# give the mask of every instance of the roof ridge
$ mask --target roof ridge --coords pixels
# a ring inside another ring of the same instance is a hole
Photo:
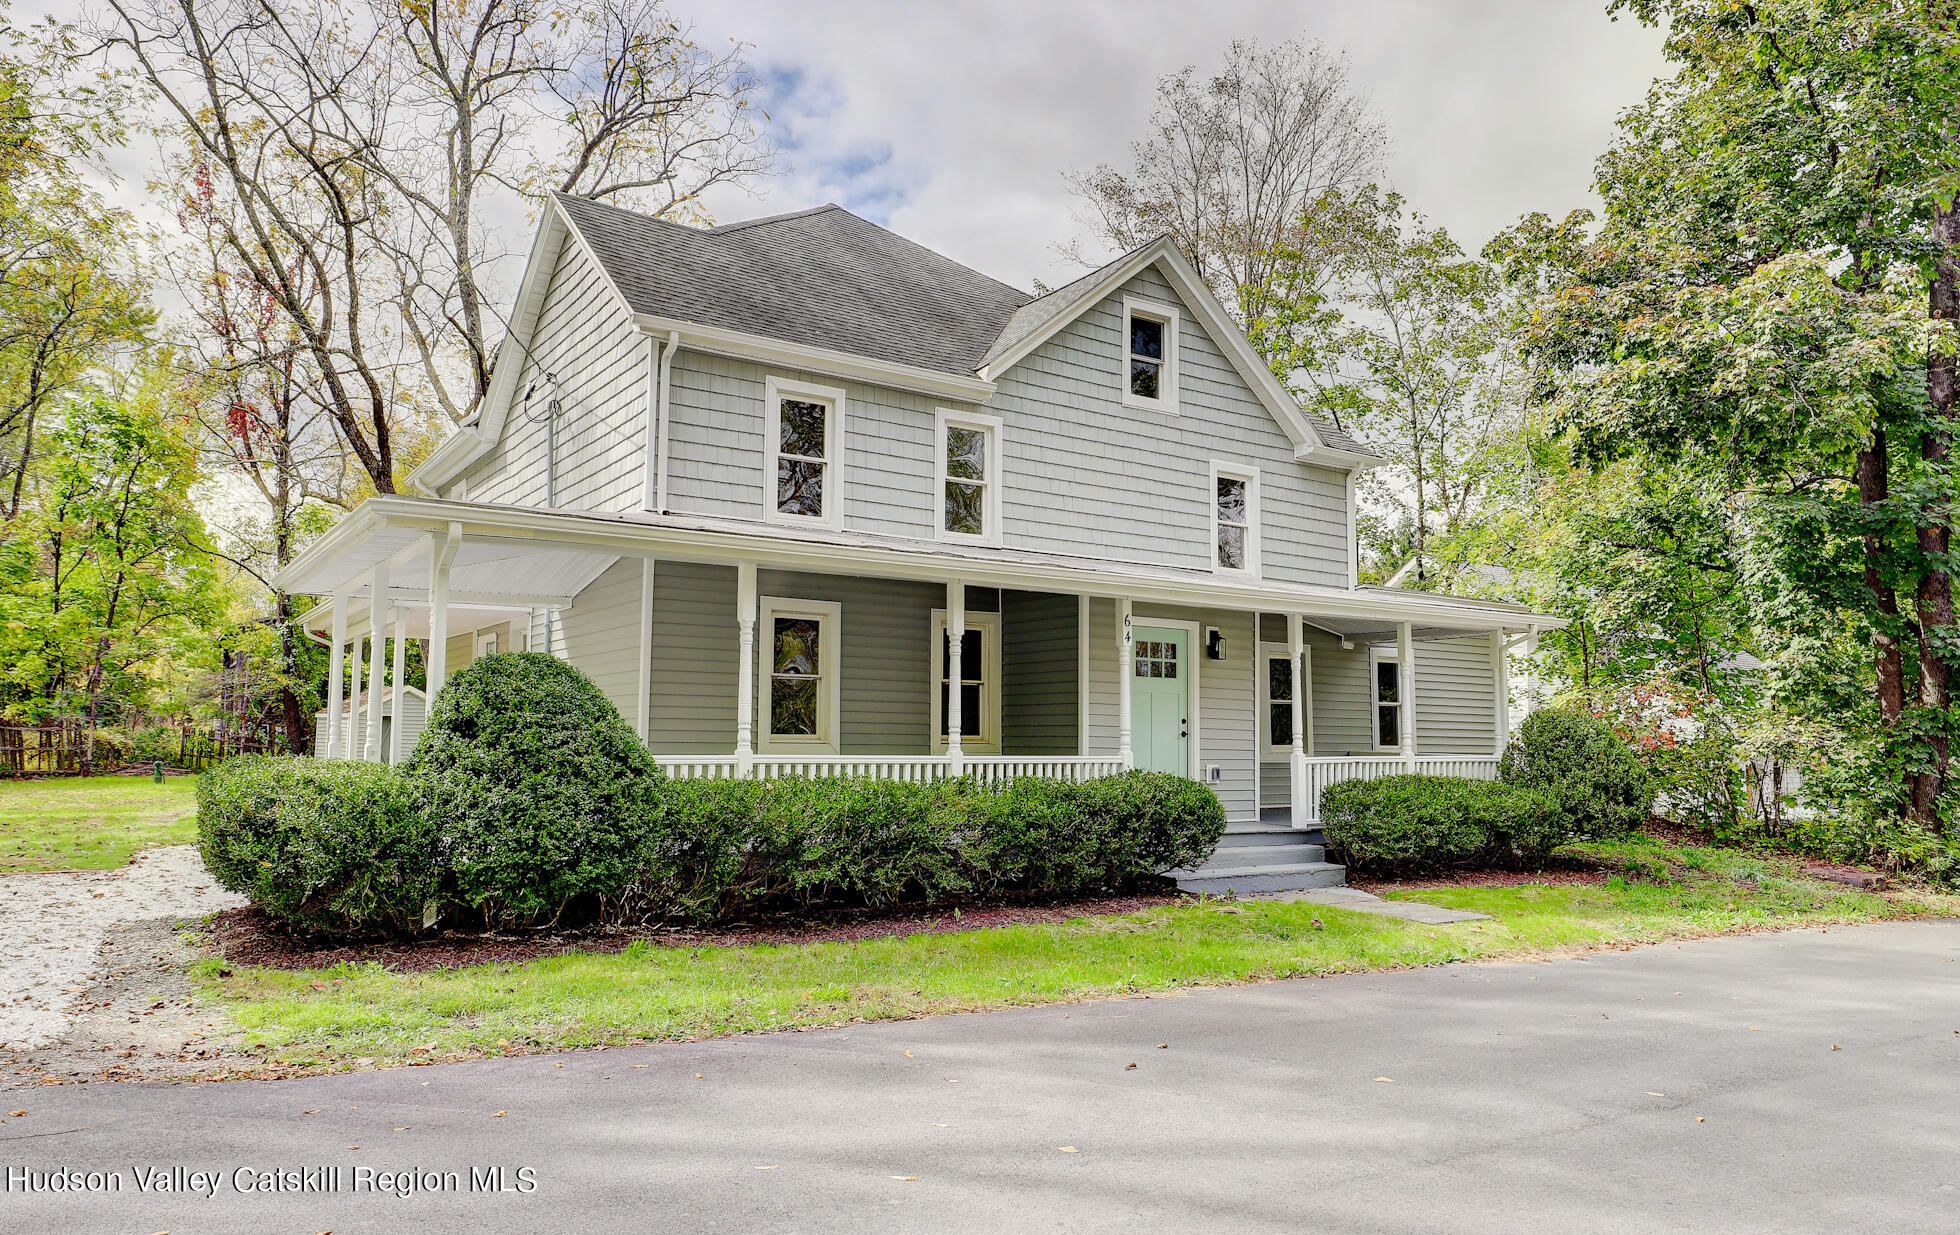
[[[747,228],[805,217],[829,211],[838,211],[848,214],[852,213],[834,202],[812,207],[714,225],[701,230],[713,233],[726,233]]]

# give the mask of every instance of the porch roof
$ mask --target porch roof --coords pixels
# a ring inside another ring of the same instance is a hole
[[[1564,620],[1509,604],[1372,587],[1353,589],[1224,579],[1211,572],[1121,564],[1068,555],[961,545],[859,532],[786,529],[758,522],[692,516],[541,509],[391,494],[367,500],[277,574],[276,586],[294,594],[348,597],[350,610],[365,611],[371,602],[369,572],[386,564],[389,598],[419,606],[427,603],[431,552],[445,533],[454,543],[449,599],[452,610],[570,607],[578,593],[621,556],[719,563],[753,562],[759,567],[947,582],[958,577],[973,586],[1111,597],[1151,603],[1307,615],[1316,626],[1366,642],[1405,620],[1425,633],[1561,628]],[[306,616],[309,627],[332,611],[324,605]]]

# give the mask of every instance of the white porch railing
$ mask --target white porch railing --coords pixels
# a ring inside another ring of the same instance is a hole
[[[946,756],[792,756],[756,755],[750,760],[751,776],[756,779],[846,777],[866,777],[922,783],[953,777],[952,763]],[[1120,758],[1113,756],[1012,756],[965,755],[962,773],[986,785],[1002,785],[1024,775],[1076,781],[1116,774],[1124,769]],[[735,755],[655,755],[655,760],[669,775],[679,778],[740,777],[741,762]]]
[[[1307,782],[1305,798],[1309,823],[1317,821],[1322,791],[1333,784],[1356,779],[1373,779],[1404,774],[1441,775],[1490,780],[1496,778],[1500,759],[1496,756],[1451,755],[1417,758],[1412,762],[1400,756],[1337,757],[1309,757],[1305,760]]]

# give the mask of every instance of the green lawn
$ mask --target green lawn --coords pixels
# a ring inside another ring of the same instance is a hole
[[[390,972],[373,965],[298,972],[200,963],[195,976],[207,992],[226,1003],[252,1053],[295,1067],[338,1066],[819,1026],[1229,983],[1541,953],[1570,946],[1659,940],[1751,928],[1847,922],[1926,914],[1960,915],[1960,898],[1926,893],[1871,894],[1810,880],[1786,860],[1641,842],[1595,849],[1596,856],[1659,875],[1592,885],[1537,885],[1424,891],[1417,899],[1487,912],[1494,920],[1432,927],[1310,904],[1197,902],[1122,916],[850,943],[677,949],[637,944],[620,954],[590,954],[415,974]]]
[[[0,873],[25,870],[110,869],[127,863],[136,850],[150,846],[189,843],[196,839],[194,777],[169,777],[160,785],[145,777],[100,776],[57,778],[35,781],[0,781]]]

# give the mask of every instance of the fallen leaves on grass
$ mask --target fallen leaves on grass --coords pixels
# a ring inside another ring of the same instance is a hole
[[[1376,1083],[1394,1083],[1393,1078],[1389,1078],[1384,1076],[1377,1076],[1379,1077],[1373,1078]]]
[[[493,1113],[492,1117],[497,1118],[508,1117],[508,1111],[504,1110],[500,1110]]]
[[[1078,1148],[1073,1146],[1062,1146],[1057,1148],[1059,1152],[1074,1154],[1080,1152]]]

